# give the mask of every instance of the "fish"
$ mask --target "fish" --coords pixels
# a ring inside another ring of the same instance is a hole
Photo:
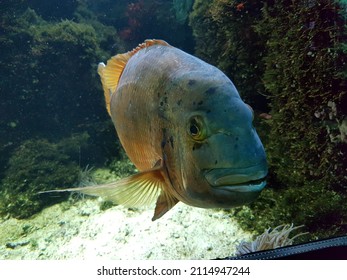
[[[106,64],[100,62],[98,69],[104,93],[107,111],[113,122],[121,144],[129,158],[137,168],[138,173],[111,183],[95,186],[67,189],[103,198],[128,207],[155,206],[152,221],[159,219],[179,202],[195,207],[206,208],[230,208],[250,203],[256,199],[266,184],[266,177],[268,170],[265,150],[252,123],[254,115],[252,108],[243,102],[235,86],[222,71],[198,58],[172,46],[163,40],[154,39],[146,41],[131,51],[111,57]]]

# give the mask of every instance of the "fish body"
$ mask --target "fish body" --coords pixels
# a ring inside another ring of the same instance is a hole
[[[145,205],[156,202],[156,206],[153,220],[159,218],[180,201],[192,206],[206,208],[228,208],[242,205],[256,199],[266,183],[267,167],[266,158],[263,146],[252,124],[253,110],[242,101],[235,87],[228,77],[215,67],[160,40],[147,40],[137,48],[130,52],[112,57],[105,66],[102,62],[98,69],[103,86],[107,109],[115,126],[120,141],[130,159],[139,171],[139,173],[114,183],[81,189],[84,193],[101,196],[116,203],[131,206]]]

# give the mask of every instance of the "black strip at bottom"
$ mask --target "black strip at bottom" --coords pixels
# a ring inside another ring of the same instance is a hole
[[[273,259],[284,260],[347,260],[347,236],[338,237],[315,241],[297,245],[293,245],[270,250],[267,250],[250,253],[240,256],[223,258],[223,260],[275,260]]]

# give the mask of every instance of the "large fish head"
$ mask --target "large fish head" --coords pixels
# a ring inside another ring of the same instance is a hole
[[[175,115],[176,130],[175,134],[178,138],[176,142],[176,156],[172,152],[170,160],[170,147],[165,149],[168,155],[168,171],[175,188],[181,201],[193,206],[208,208],[218,207],[227,208],[238,206],[251,202],[257,198],[266,184],[265,178],[268,171],[265,152],[263,146],[253,125],[253,110],[242,101],[236,89],[230,80],[225,77],[217,84],[214,78],[204,77],[204,80],[186,83],[191,93],[186,100],[181,101],[182,108],[176,110],[181,113]],[[181,82],[181,89],[186,87]]]

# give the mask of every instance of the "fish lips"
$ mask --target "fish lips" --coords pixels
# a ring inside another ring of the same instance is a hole
[[[230,168],[222,168],[207,170],[204,173],[206,179],[213,189],[226,191],[233,192],[260,192],[266,185],[267,167],[262,165],[260,166],[254,166],[240,169]]]

